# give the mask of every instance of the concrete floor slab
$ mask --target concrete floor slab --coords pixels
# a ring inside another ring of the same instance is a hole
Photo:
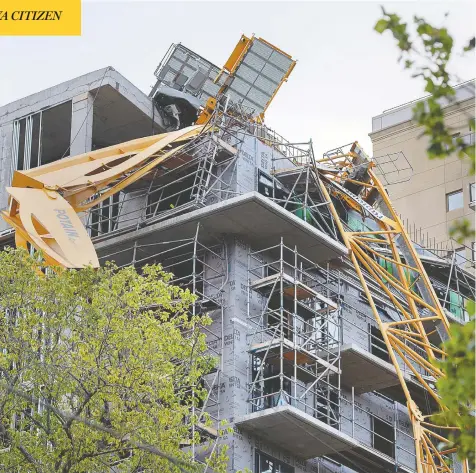
[[[354,387],[356,394],[359,394],[383,389],[392,386],[400,385],[394,366],[389,363],[368,352],[354,344],[346,344],[341,347],[341,368],[342,372],[341,379],[341,383],[348,388]]]
[[[250,414],[236,421],[236,425],[241,429],[249,431],[254,434],[287,451],[291,451],[303,459],[308,459],[350,449],[355,441],[350,436],[346,435],[292,406],[279,406]]]
[[[377,391],[395,401],[405,404],[407,402],[396,371],[393,365],[379,358],[354,344],[349,344],[341,346],[341,383],[348,388],[354,387],[356,395],[368,392]],[[419,406],[426,408],[425,413],[435,412],[438,407],[436,402],[421,384],[416,379],[412,374],[404,373],[404,377],[412,397],[416,401]]]
[[[274,445],[303,459],[310,459],[324,455],[355,470],[360,473],[375,473],[410,472],[412,469],[396,466],[394,460],[374,449],[361,444],[350,436],[291,406],[280,406],[249,414],[236,420],[235,423],[238,428],[251,433]]]
[[[205,244],[225,235],[246,238],[255,250],[268,248],[279,244],[282,236],[285,244],[292,248],[296,245],[301,254],[312,261],[318,263],[338,258],[347,254],[347,250],[344,245],[305,222],[257,192],[252,192],[198,209],[192,210],[184,214],[156,223],[151,223],[140,229],[132,228],[120,230],[94,241],[100,260],[111,259],[120,265],[130,263],[133,243],[137,241],[139,245],[149,245],[155,242],[164,242],[194,237],[199,222],[200,224],[199,240]],[[151,255],[154,251],[153,246],[147,248]]]

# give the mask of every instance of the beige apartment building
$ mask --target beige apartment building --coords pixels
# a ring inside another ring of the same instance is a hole
[[[466,269],[473,268],[476,254],[474,240],[465,241],[463,245],[457,243],[449,237],[449,230],[454,222],[463,218],[469,219],[474,227],[474,211],[476,196],[474,178],[469,171],[469,160],[461,160],[456,155],[443,159],[429,160],[426,151],[429,139],[421,136],[423,130],[412,121],[412,110],[417,100],[385,111],[372,119],[372,131],[369,135],[373,144],[373,155],[385,182],[392,201],[396,209],[401,215],[406,227],[414,241],[435,250],[439,256],[449,255],[454,257],[457,264]],[[459,85],[456,89],[456,103],[445,105],[446,120],[455,137],[461,137],[469,144],[474,145],[475,141],[474,130],[470,129],[469,118],[475,116],[475,79]]]

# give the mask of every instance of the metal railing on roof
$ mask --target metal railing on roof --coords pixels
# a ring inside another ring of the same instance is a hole
[[[384,110],[380,115],[384,114],[388,112],[394,111],[407,107],[408,105],[415,104],[424,100],[430,97],[432,95],[430,94],[424,96],[394,107]],[[467,85],[471,83],[475,83],[475,79],[471,79],[469,80],[461,83],[454,86],[452,87],[456,90],[458,89],[467,87]]]

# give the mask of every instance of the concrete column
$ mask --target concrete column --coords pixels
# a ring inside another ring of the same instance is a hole
[[[145,206],[147,201],[147,197],[142,194],[144,194],[143,190],[136,191],[126,192],[123,197],[123,201],[120,208],[121,210],[121,214],[118,219],[118,228],[123,228],[132,225],[136,224],[139,219],[143,213],[144,206]]]
[[[11,185],[12,175],[12,170],[13,158],[12,153],[13,131],[13,123],[10,123],[0,127],[0,209],[2,210],[7,208],[8,204],[8,195],[5,188]],[[9,228],[9,225],[2,219],[0,219],[0,232]]]
[[[70,156],[73,156],[86,153],[92,150],[92,138],[93,116],[93,96],[88,92],[85,93],[72,98],[72,104],[71,134],[70,141]],[[83,225],[86,225],[87,219],[87,213],[83,212],[79,215]]]
[[[72,99],[72,110],[71,133],[70,156],[86,153],[92,150],[93,111],[93,96],[88,92],[77,96]]]

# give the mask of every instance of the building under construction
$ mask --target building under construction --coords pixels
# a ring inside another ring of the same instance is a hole
[[[385,196],[384,187],[392,186],[393,175],[385,169],[406,162],[405,156],[389,156],[376,163],[354,142],[315,157],[311,142],[292,143],[264,125],[264,112],[296,63],[293,59],[261,38],[242,38],[223,70],[180,44],[172,45],[155,73],[157,83],[147,96],[110,67],[77,78],[0,108],[0,206],[8,210],[13,227],[20,231],[6,188],[12,185],[14,171],[33,176],[32,169],[79,155],[110,160],[122,153],[136,157],[155,147],[146,159],[164,158],[128,185],[117,187],[117,179],[90,194],[88,211],[79,214],[101,262],[114,261],[120,266],[160,263],[175,276],[174,283],[190,289],[198,297],[190,311],[209,314],[214,323],[206,329],[210,349],[218,358],[217,368],[202,380],[209,393],[198,414],[213,421],[202,428],[204,436],[229,445],[229,472],[248,468],[255,473],[349,472],[370,473],[466,473],[453,450],[438,448],[448,432],[431,424],[428,416],[440,408],[434,384],[440,374],[429,361],[441,358],[440,342],[447,337],[448,321],[461,324],[466,322],[465,301],[474,298],[474,275],[409,240]],[[1,246],[14,245],[14,231],[0,222]],[[217,435],[222,420],[234,427],[234,434]],[[14,186],[8,190],[18,208],[24,206]],[[200,445],[192,445],[197,462],[206,454]]]

